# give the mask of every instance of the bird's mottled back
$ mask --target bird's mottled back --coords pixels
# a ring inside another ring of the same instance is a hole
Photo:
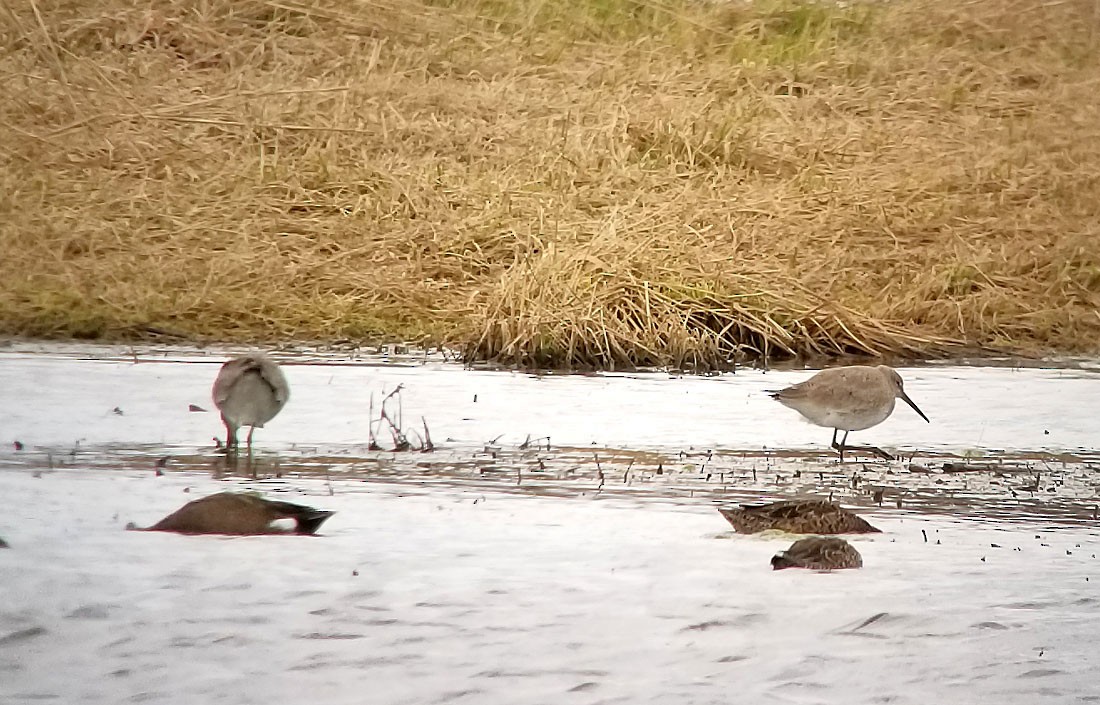
[[[863,564],[861,554],[845,540],[834,537],[813,536],[797,541],[789,548],[776,554],[770,562],[774,570],[789,568],[802,568],[814,570],[832,570],[861,568]]]
[[[720,512],[739,533],[756,533],[767,530],[785,531],[791,533],[833,534],[850,533],[871,533],[880,531],[858,516],[834,503],[820,500],[789,500],[760,505],[744,505],[740,507],[720,508]]]

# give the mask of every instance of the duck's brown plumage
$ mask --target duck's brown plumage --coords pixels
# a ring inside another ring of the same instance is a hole
[[[788,550],[777,553],[770,561],[774,570],[789,568],[804,568],[814,570],[832,570],[862,568],[863,563],[860,553],[843,538],[815,536],[797,540]]]
[[[739,508],[719,508],[720,512],[739,533],[755,533],[767,530],[776,530],[794,533],[827,534],[858,533],[871,533],[880,531],[857,515],[833,503],[821,500],[788,500],[759,505],[743,505]]]
[[[252,494],[224,492],[190,502],[152,526],[141,530],[174,532],[188,534],[256,535],[287,532],[272,527],[273,522],[283,519],[293,519],[296,523],[294,534],[314,534],[318,529],[334,512],[286,502],[270,500]],[[131,525],[126,528],[137,529]]]

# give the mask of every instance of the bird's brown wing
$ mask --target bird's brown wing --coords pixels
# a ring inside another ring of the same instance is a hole
[[[760,505],[741,505],[745,511],[761,516],[765,516],[771,519],[788,519],[804,517],[808,514],[835,511],[836,507],[824,501],[804,500],[781,501]]]

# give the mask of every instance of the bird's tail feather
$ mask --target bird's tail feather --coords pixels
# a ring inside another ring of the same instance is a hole
[[[296,534],[314,534],[324,522],[336,512],[332,511],[320,510],[311,507],[287,502],[268,500],[270,506],[285,514],[289,518],[293,518],[296,522]]]
[[[332,511],[310,510],[310,512],[301,514],[296,516],[297,524],[297,533],[302,534],[314,534],[326,520],[336,512]]]

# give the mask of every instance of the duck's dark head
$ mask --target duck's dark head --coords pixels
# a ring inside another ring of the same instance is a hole
[[[772,556],[771,563],[773,570],[779,570],[794,567],[798,565],[789,558],[786,551],[781,551]]]

